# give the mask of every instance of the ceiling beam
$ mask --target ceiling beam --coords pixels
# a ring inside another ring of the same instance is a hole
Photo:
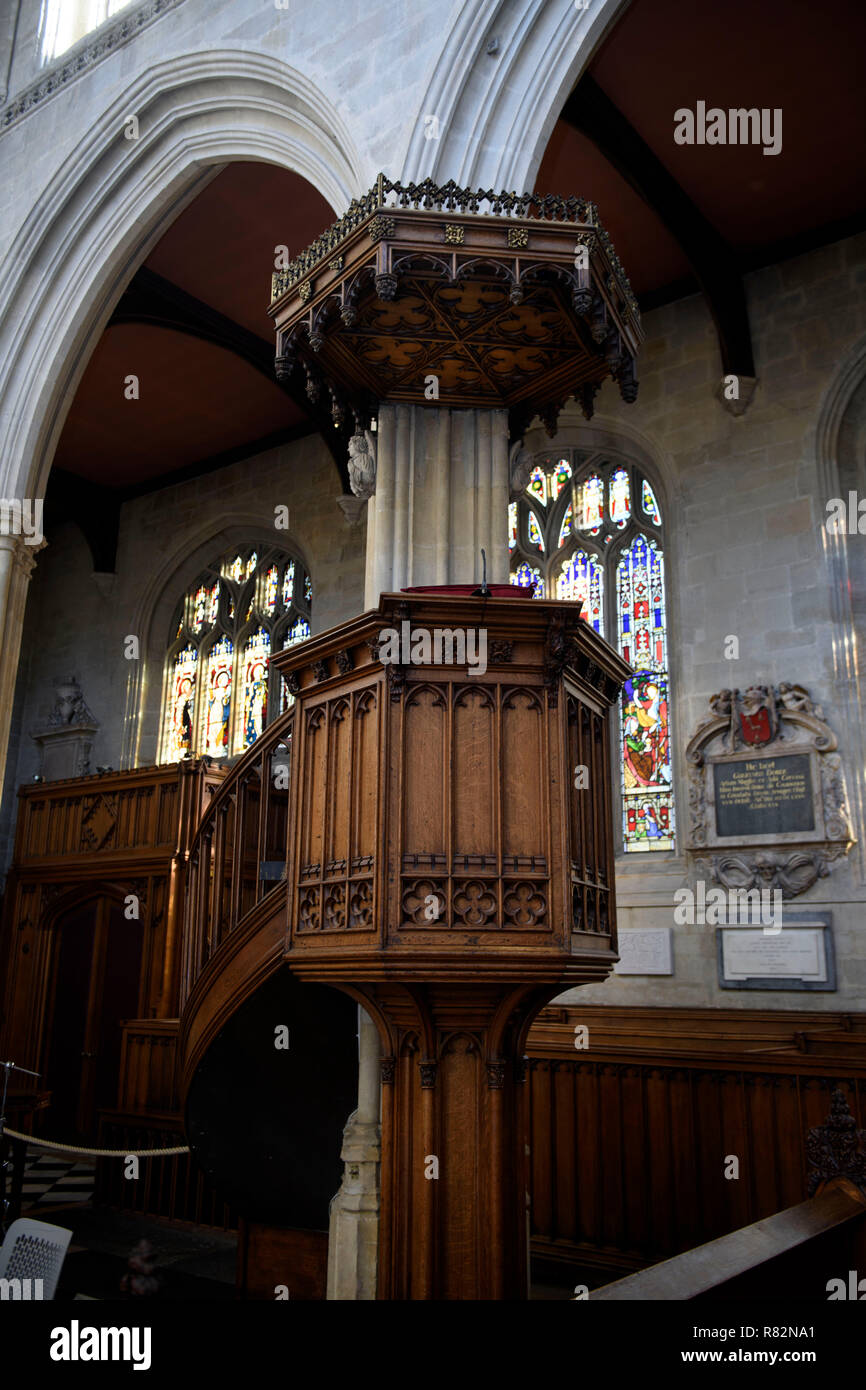
[[[338,430],[325,406],[313,404],[298,383],[277,383],[274,367],[275,346],[146,267],[141,267],[136,273],[119,301],[109,321],[109,326],[125,323],[145,323],[191,335],[231,352],[253,367],[289,396],[322,437],[335,462],[344,494],[350,491],[347,462],[350,427],[348,423]]]
[[[596,82],[589,75],[583,77],[566,102],[560,117],[594,143],[607,160],[654,211],[682,248],[706,299],[716,328],[724,373],[754,378],[754,360],[746,298],[741,272],[736,255]]]

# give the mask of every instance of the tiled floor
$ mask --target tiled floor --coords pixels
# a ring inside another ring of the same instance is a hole
[[[46,1210],[53,1206],[66,1206],[72,1203],[86,1203],[93,1197],[95,1166],[93,1160],[81,1160],[65,1159],[62,1154],[50,1152],[30,1145],[27,1154],[21,1200],[21,1212],[36,1209]]]

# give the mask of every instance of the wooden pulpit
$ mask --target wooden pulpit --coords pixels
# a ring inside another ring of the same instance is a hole
[[[616,959],[611,803],[612,757],[609,710],[631,670],[580,617],[575,604],[431,590],[384,595],[378,608],[272,658],[296,698],[289,811],[287,961],[294,975],[348,992],[370,1013],[382,1041],[382,1166],[378,1297],[385,1299],[519,1299],[527,1297],[524,1041],[534,1015],[548,1000],[573,985],[604,980]]]

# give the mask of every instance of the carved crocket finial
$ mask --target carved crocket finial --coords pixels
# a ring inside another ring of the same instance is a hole
[[[356,496],[369,499],[375,492],[377,459],[376,454],[376,437],[368,430],[363,433],[356,433],[350,438],[348,446],[349,453],[348,470],[351,489]]]
[[[515,501],[521,496],[528,484],[532,468],[532,456],[524,446],[522,439],[513,443],[510,449],[509,460],[510,500]]]

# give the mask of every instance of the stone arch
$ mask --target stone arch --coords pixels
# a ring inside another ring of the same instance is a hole
[[[572,3],[550,4],[548,0],[488,0],[482,4],[463,7],[430,74],[402,166],[404,180],[419,180],[429,176],[441,183],[452,177],[460,185],[524,191],[531,190],[554,125],[566,99],[604,35],[624,6],[624,0],[589,0],[585,10]],[[437,116],[442,134],[438,140],[429,138],[425,116]],[[496,53],[488,53],[490,40],[498,40]],[[576,190],[555,190],[565,195]]]
[[[11,246],[0,273],[0,316],[9,326],[2,348],[7,371],[0,392],[0,450],[3,496],[41,496],[66,413],[93,346],[127,281],[169,224],[226,162],[243,159],[274,163],[306,177],[338,211],[365,189],[363,166],[344,121],[310,81],[281,61],[248,52],[219,51],[180,56],[146,70],[112,103],[34,205]],[[123,140],[123,120],[130,110],[138,113],[140,140]]]
[[[120,766],[124,768],[155,761],[159,739],[159,719],[164,697],[166,638],[171,617],[179,598],[194,581],[197,574],[218,555],[236,545],[249,544],[287,548],[296,553],[309,573],[313,574],[305,547],[292,532],[275,532],[259,514],[233,512],[211,519],[190,535],[185,535],[172,554],[149,580],[137,605],[130,629],[140,640],[140,661],[132,662],[126,689]]]
[[[365,190],[369,178],[343,119],[310,80],[276,59],[236,49],[178,56],[146,69],[110,104],[34,204],[0,265],[0,350],[5,369],[0,382],[0,496],[41,498],[65,417],[92,350],[127,282],[171,221],[228,161],[244,159],[275,163],[307,178],[338,211]],[[18,538],[6,538],[0,551],[0,766],[5,766],[26,591],[33,558]],[[131,109],[139,116],[140,139],[134,143],[123,139],[123,124]]]

